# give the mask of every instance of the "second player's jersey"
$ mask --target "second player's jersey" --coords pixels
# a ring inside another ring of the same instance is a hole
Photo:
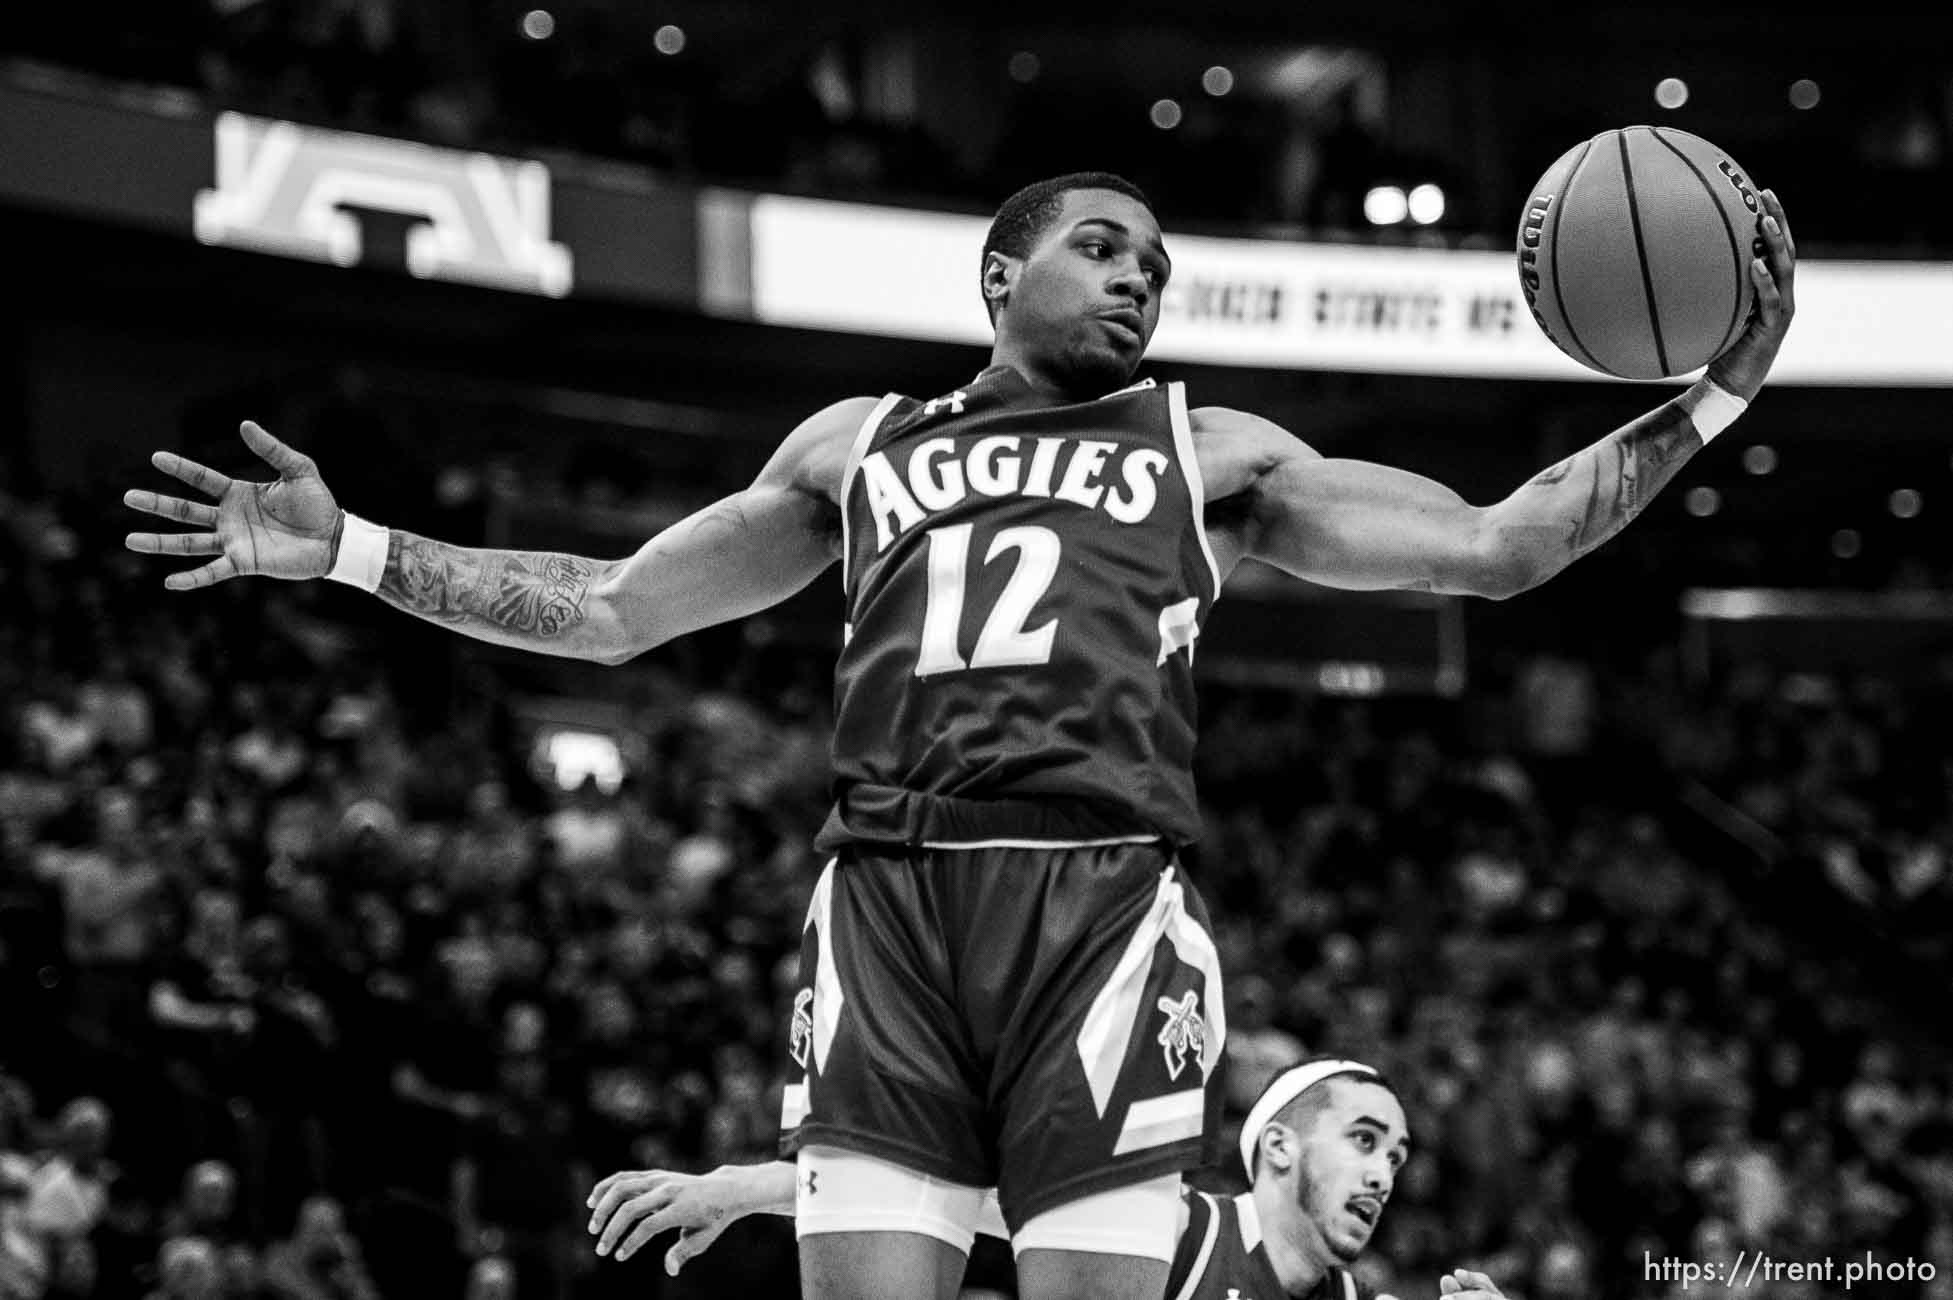
[[[1191,769],[1195,735],[1192,666],[1195,638],[1218,592],[1218,574],[1201,521],[1202,492],[1183,387],[1146,381],[1093,401],[1051,406],[1012,368],[997,365],[960,389],[925,401],[890,394],[863,425],[849,459],[843,491],[847,636],[836,672],[835,811],[819,840],[827,848],[855,839],[930,844],[1099,842],[1159,838],[1185,844],[1199,832]]]
[[[1166,1293],[1167,1300],[1290,1300],[1266,1252],[1258,1213],[1251,1194],[1223,1197],[1191,1190],[1185,1194],[1190,1214],[1172,1261]],[[1374,1300],[1347,1270],[1333,1266],[1308,1295],[1294,1300]]]

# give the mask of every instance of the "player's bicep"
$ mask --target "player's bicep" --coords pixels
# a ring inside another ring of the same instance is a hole
[[[1296,457],[1279,459],[1255,483],[1248,553],[1293,575],[1329,586],[1355,590],[1417,589],[1460,594],[1481,592],[1487,586],[1483,514],[1444,485],[1407,471],[1354,460]]]
[[[697,511],[652,538],[634,556],[612,567],[593,590],[604,616],[617,621],[622,660],[686,633],[750,615],[793,596],[833,563],[841,548],[840,483],[850,445],[873,401],[853,399],[829,407],[800,426],[780,446],[751,486]]]
[[[626,658],[693,631],[754,614],[795,594],[835,560],[827,504],[790,487],[756,485],[702,509],[664,530],[604,576],[592,591],[603,615],[617,621]]]

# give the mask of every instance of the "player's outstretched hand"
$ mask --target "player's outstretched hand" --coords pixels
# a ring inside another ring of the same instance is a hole
[[[122,501],[132,509],[188,525],[201,531],[168,533],[136,532],[124,539],[128,549],[151,555],[217,557],[196,568],[171,573],[164,579],[167,589],[182,591],[206,587],[236,576],[258,575],[293,580],[323,577],[330,568],[333,542],[341,512],[311,458],[286,445],[249,420],[239,429],[245,444],[279,474],[270,482],[240,481],[170,452],[155,452],[150,460],[156,468],[214,499],[215,505],[141,490],[126,491]]]
[[[753,1207],[734,1169],[724,1167],[700,1176],[664,1170],[622,1171],[599,1181],[586,1201],[592,1212],[587,1231],[598,1236],[596,1254],[626,1260],[659,1234],[676,1228],[681,1235],[665,1256],[665,1271],[675,1277],[686,1262],[707,1250],[727,1226],[750,1213]]]
[[[1772,190],[1761,190],[1759,197],[1763,206],[1762,231],[1765,255],[1752,260],[1749,270],[1757,291],[1756,305],[1749,323],[1737,340],[1708,366],[1707,376],[1728,392],[1748,402],[1760,390],[1787,333],[1795,313],[1795,246],[1782,205]]]
[[[1503,1300],[1502,1293],[1489,1276],[1483,1273],[1459,1268],[1439,1278],[1440,1295],[1448,1300]]]

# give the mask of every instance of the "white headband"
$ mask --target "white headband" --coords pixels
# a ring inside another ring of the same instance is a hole
[[[1254,1157],[1260,1134],[1281,1111],[1307,1090],[1331,1076],[1352,1072],[1376,1076],[1378,1071],[1368,1065],[1350,1060],[1321,1060],[1295,1066],[1277,1077],[1264,1091],[1252,1107],[1240,1133],[1239,1148],[1245,1172],[1252,1183],[1254,1175]]]

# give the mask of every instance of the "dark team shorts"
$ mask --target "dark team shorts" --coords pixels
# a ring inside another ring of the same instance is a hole
[[[1225,1023],[1219,965],[1203,905],[1167,845],[1148,843],[1069,848],[922,849],[880,844],[846,845],[821,876],[809,908],[788,1042],[793,1071],[783,1100],[782,1153],[817,1144],[857,1152],[957,1183],[995,1188],[1010,1230],[1069,1201],[1218,1160],[1220,1079]]]

